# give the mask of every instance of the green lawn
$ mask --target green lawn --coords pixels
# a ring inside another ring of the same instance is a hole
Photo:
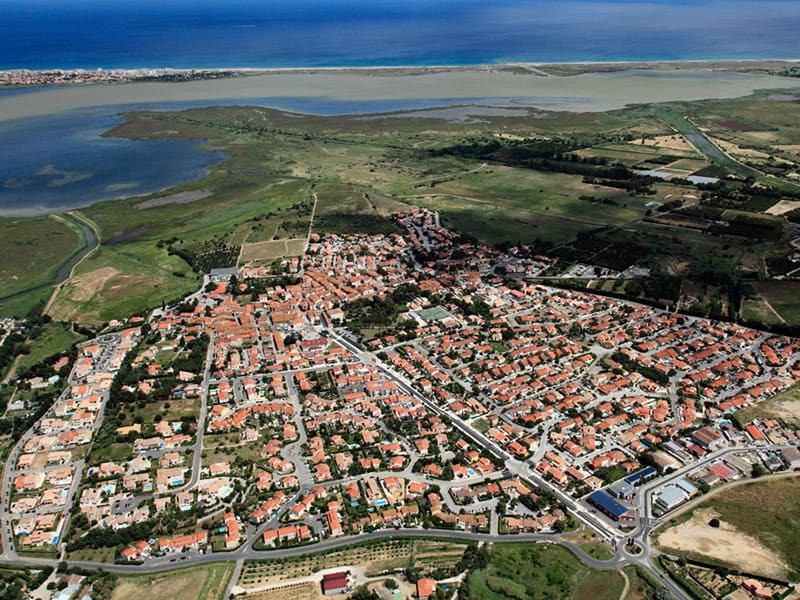
[[[558,598],[580,600],[618,600],[624,585],[622,577],[614,571],[598,571],[585,566],[565,548],[556,545],[527,543],[500,543],[492,545],[489,565],[485,568],[471,573],[467,579],[467,598],[477,600],[529,600]]]
[[[91,465],[96,465],[108,461],[118,462],[127,460],[133,456],[133,446],[129,443],[118,443],[114,442],[108,446],[103,447],[95,445],[93,447],[87,463]]]

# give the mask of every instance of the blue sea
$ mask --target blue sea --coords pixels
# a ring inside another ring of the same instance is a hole
[[[458,65],[521,61],[545,62],[749,58],[785,58],[800,55],[800,3],[796,0],[614,0],[610,1],[566,0],[21,0],[0,0],[0,69],[22,68],[273,67],[407,65]]]

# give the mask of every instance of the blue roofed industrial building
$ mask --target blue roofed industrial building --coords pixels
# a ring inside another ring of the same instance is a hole
[[[619,502],[601,489],[592,493],[588,498],[588,502],[605,514],[616,521],[633,518],[630,509]]]
[[[627,483],[634,486],[638,486],[656,477],[658,474],[655,468],[651,466],[648,466],[624,478]]]

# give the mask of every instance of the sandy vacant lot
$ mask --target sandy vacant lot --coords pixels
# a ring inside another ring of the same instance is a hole
[[[302,254],[306,243],[306,238],[294,238],[288,239],[276,240],[252,243],[243,245],[240,256],[240,264],[248,263],[253,261],[272,260],[284,257],[298,256]]]
[[[760,412],[767,416],[783,419],[788,422],[800,423],[800,399],[796,398],[787,398],[774,401],[768,402],[760,406]]]
[[[777,203],[769,208],[765,213],[772,215],[781,215],[792,211],[800,208],[800,201],[781,200]]]
[[[699,554],[718,560],[737,567],[743,571],[758,575],[780,578],[785,577],[788,567],[781,557],[764,546],[759,541],[741,532],[728,523],[722,521],[719,528],[709,527],[708,522],[717,514],[709,509],[695,511],[690,520],[664,531],[658,538],[658,543],[662,548]]]
[[[647,138],[643,140],[642,145],[657,147],[663,149],[677,150],[695,153],[696,152],[693,146],[680,134],[676,134],[659,136],[652,138]]]
[[[75,288],[72,294],[72,300],[77,301],[87,301],[93,297],[100,289],[101,291],[107,282],[119,274],[118,270],[112,267],[103,267],[72,278],[68,283]]]

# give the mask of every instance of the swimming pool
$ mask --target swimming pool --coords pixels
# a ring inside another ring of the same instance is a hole
[[[476,473],[473,469],[469,468],[468,468],[466,472],[467,472],[468,476],[473,477],[477,474]]]
[[[380,499],[375,500],[374,504],[377,506],[384,506],[388,504],[387,500],[382,498]]]

